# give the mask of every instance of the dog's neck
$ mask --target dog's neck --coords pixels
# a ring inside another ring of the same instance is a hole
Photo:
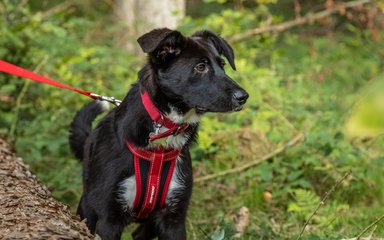
[[[148,92],[151,99],[157,108],[166,116],[176,124],[181,124],[185,123],[190,124],[194,124],[198,123],[200,119],[200,115],[197,114],[195,109],[188,108],[183,102],[178,99],[172,97],[163,92],[157,84],[158,80],[157,79],[156,66],[147,63],[139,72],[139,76],[140,90]]]
[[[150,141],[147,148],[156,148],[160,144],[166,148],[179,149],[185,146],[188,142],[192,134],[188,130],[189,126],[198,124],[200,120],[200,116],[197,114],[195,109],[190,109],[186,112],[177,107],[166,97],[164,93],[159,94],[159,91],[157,95],[163,95],[159,98],[153,97],[153,99],[161,99],[162,105],[157,103],[159,109],[162,107],[163,110],[159,110],[161,115],[162,113],[165,118],[176,124],[180,127],[184,125],[188,125],[186,132],[182,131],[174,135],[170,135],[165,138],[159,139],[156,141]],[[165,133],[169,130],[167,126],[161,126],[158,130],[159,133]]]
[[[183,103],[177,102],[171,99],[156,86],[156,76],[152,69],[144,67],[139,74],[139,80],[130,90],[120,106],[116,110],[116,120],[123,122],[117,130],[122,131],[125,138],[121,141],[129,141],[141,148],[149,149],[158,147],[158,143],[153,143],[149,141],[149,136],[154,130],[154,123],[143,105],[141,98],[141,91],[147,91],[153,103],[165,117],[177,124],[189,124],[188,129],[184,132],[174,136],[173,134],[162,141],[156,141],[163,143],[165,147],[170,148],[179,149],[185,147],[195,141],[198,124],[201,116],[196,113],[195,109],[187,109]],[[163,126],[158,131],[163,132],[167,130],[167,128]]]
[[[189,131],[189,128],[192,127],[197,126],[200,120],[200,118],[196,113],[194,109],[191,110],[185,114],[182,114],[172,106],[169,106],[170,112],[165,114],[165,117],[169,119],[173,122],[181,126],[188,123],[188,127],[186,130],[175,135],[171,135],[153,142],[150,141],[147,147],[145,147],[150,149],[158,147],[158,144],[161,143],[164,147],[174,149],[180,149],[187,145],[190,140],[195,133],[192,133],[195,131]],[[159,129],[159,133],[163,133],[168,131],[168,127],[163,126]]]

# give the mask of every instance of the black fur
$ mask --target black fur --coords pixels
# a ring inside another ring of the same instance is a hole
[[[70,135],[69,140],[71,149],[77,159],[83,159],[83,153],[84,149],[83,148],[85,140],[90,134],[92,130],[92,126],[91,124],[96,117],[103,112],[103,110],[100,105],[100,102],[94,101],[87,105],[80,111],[76,113],[75,120],[71,123],[70,130]],[[76,130],[76,133],[72,132]]]
[[[208,31],[199,32],[190,37],[184,37],[181,33],[164,28],[151,31],[138,39],[140,46],[149,56],[146,64],[139,73],[139,80],[132,87],[120,105],[108,113],[91,133],[91,123],[101,110],[100,104],[94,102],[87,105],[77,113],[71,126],[70,145],[76,156],[83,161],[84,168],[83,173],[84,191],[78,209],[78,213],[82,219],[86,218],[89,229],[99,235],[104,239],[119,239],[124,228],[128,224],[136,220],[128,211],[124,211],[118,199],[119,183],[126,179],[134,174],[133,161],[133,156],[126,146],[125,141],[129,141],[140,147],[148,148],[149,140],[149,133],[153,131],[153,124],[151,119],[141,103],[140,92],[146,90],[155,104],[164,114],[176,109],[179,114],[183,115],[190,111],[196,111],[197,115],[206,112],[224,112],[240,110],[248,97],[247,93],[225,74],[223,67],[223,61],[219,55],[224,55],[235,70],[233,50],[226,41],[213,33]],[[182,173],[178,178],[186,188],[174,194],[175,204],[167,205],[162,209],[157,209],[149,215],[148,219],[138,220],[141,225],[132,233],[133,239],[152,239],[157,237],[163,240],[186,239],[185,220],[192,189],[192,169],[189,151],[190,144],[196,140],[198,124],[194,123],[188,128],[187,133],[190,137],[182,148],[181,160],[177,162],[177,167]]]

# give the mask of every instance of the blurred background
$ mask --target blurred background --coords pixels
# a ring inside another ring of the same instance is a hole
[[[377,0],[313,0],[98,0],[75,1],[71,0],[0,0],[0,59],[4,60],[75,87],[122,99],[132,83],[136,81],[138,71],[146,59],[135,41],[139,36],[155,27],[175,28],[187,35],[202,29],[208,29],[219,34],[231,44],[235,51],[237,71],[226,68],[227,72],[251,94],[244,111],[227,114],[208,114],[203,117],[198,142],[192,150],[195,179],[195,186],[187,223],[189,239],[231,239],[238,230],[240,239],[294,239],[299,236],[304,224],[325,195],[331,191],[328,199],[311,219],[303,235],[303,239],[335,239],[356,237],[367,226],[384,213],[384,93],[384,2]],[[68,127],[74,115],[89,99],[75,93],[0,73],[0,136],[13,144],[17,154],[29,164],[31,169],[50,189],[56,198],[75,209],[82,191],[81,176],[81,164],[71,155],[68,145]],[[384,223],[380,222],[366,232],[377,238],[384,237]],[[338,181],[350,171],[352,172],[337,185]],[[130,239],[129,230],[123,238]]]

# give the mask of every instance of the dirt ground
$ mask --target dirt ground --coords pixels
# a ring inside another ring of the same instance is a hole
[[[84,223],[79,221],[77,217],[70,215],[69,207],[59,202],[52,197],[48,189],[28,170],[28,166],[22,162],[22,159],[18,158],[12,151],[9,145],[2,139],[0,139],[0,239],[95,239],[90,233]]]

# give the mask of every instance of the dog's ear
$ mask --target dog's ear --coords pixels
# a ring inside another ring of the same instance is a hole
[[[176,56],[180,54],[183,45],[185,41],[185,37],[179,32],[165,28],[161,28],[159,29],[155,29],[143,35],[137,39],[138,42],[144,53],[148,53],[152,57],[158,60],[162,61],[166,60],[169,56]]]
[[[192,37],[199,37],[207,39],[211,41],[216,49],[219,53],[220,55],[224,55],[227,59],[229,63],[233,70],[237,70],[236,69],[234,61],[234,52],[231,46],[224,39],[212,32],[211,31],[203,30],[204,31],[199,31],[193,34]]]

